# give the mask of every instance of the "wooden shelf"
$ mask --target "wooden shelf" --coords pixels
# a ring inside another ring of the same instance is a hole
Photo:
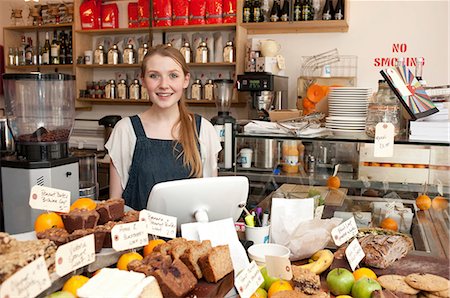
[[[77,64],[76,66],[80,68],[93,69],[100,69],[105,68],[103,69],[120,68],[139,68],[142,66],[139,64],[101,64],[103,65],[97,64]]]
[[[76,33],[91,35],[101,36],[102,35],[107,35],[126,34],[130,34],[149,33],[151,28],[147,27],[145,28],[124,28],[104,29],[99,29],[79,30],[75,30]]]
[[[47,30],[63,28],[67,28],[72,27],[73,24],[71,23],[66,23],[64,24],[50,24],[38,26],[9,26],[2,28],[5,30],[18,31],[22,31],[22,32],[38,30],[43,31]]]
[[[332,32],[347,32],[349,27],[346,20],[331,20],[327,21],[319,20],[315,20],[311,21],[283,22],[245,23],[239,25],[246,29],[248,34],[271,34],[294,33],[309,33]]]
[[[206,63],[189,63],[188,65],[191,67],[215,67],[226,66],[230,66],[234,67],[236,64],[235,62],[231,63],[225,62],[210,62]]]
[[[195,106],[214,106],[215,108],[215,102],[214,100],[210,100],[200,99],[202,100],[187,99],[186,102],[188,105]],[[243,102],[233,102],[232,101],[231,106],[236,107],[245,107],[247,103]]]
[[[42,69],[48,70],[51,69],[72,69],[73,65],[71,64],[61,64],[59,65],[33,65],[13,66],[5,66],[6,69],[11,70],[30,70],[37,69],[35,70]]]
[[[236,23],[223,23],[221,24],[210,24],[196,25],[176,26],[156,27],[152,27],[149,29],[153,32],[172,32],[193,31],[234,31],[236,27]]]

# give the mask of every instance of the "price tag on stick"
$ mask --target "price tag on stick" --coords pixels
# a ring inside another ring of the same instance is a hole
[[[111,231],[112,246],[114,250],[118,251],[122,251],[127,249],[131,249],[144,246],[148,244],[148,236],[146,222],[139,221],[135,222],[123,224],[119,224],[114,226]]]
[[[258,267],[254,261],[252,261],[249,266],[245,268],[236,276],[235,281],[235,286],[241,298],[249,298],[258,288],[264,281],[264,279]]]
[[[365,256],[365,254],[362,248],[359,243],[358,239],[355,238],[348,246],[345,251],[346,257],[349,263],[352,270],[353,272],[355,269],[361,261]]]
[[[331,233],[333,240],[337,246],[341,246],[344,243],[357,235],[358,231],[358,229],[354,218],[353,216],[347,220],[336,227],[332,229]]]
[[[93,263],[95,260],[95,243],[94,234],[91,234],[78,239],[77,239],[66,244],[60,246],[57,250],[55,256],[56,263],[55,264],[56,273],[61,277],[65,275],[70,272],[89,264]]]
[[[293,276],[292,272],[291,263],[288,257],[273,256],[267,255],[266,254],[265,258],[267,270],[267,274],[270,276],[275,277],[286,280],[291,280]]]
[[[30,207],[34,209],[61,212],[68,213],[70,210],[70,201],[71,193],[68,191],[47,187],[36,185],[32,187],[30,194],[29,201]]]
[[[140,221],[144,221],[147,225],[147,232],[152,235],[170,238],[175,238],[177,229],[177,218],[172,216],[165,215],[150,211],[146,210],[142,210],[139,215]]]
[[[394,141],[395,129],[392,123],[378,123],[375,129],[374,152],[374,157],[392,157],[394,153]]]

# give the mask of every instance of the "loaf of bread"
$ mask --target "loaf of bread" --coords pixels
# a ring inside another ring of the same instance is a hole
[[[160,287],[164,297],[183,297],[196,286],[197,280],[193,274],[181,260],[175,259],[172,264],[168,267],[156,270],[152,275],[156,278]]]
[[[124,206],[125,202],[124,199],[120,198],[115,198],[113,199],[109,199],[105,201],[103,201],[97,204],[96,210],[99,214],[100,216],[98,222],[98,224],[104,224],[110,221],[113,221],[118,220],[124,216]]]
[[[203,277],[202,272],[198,263],[199,258],[207,254],[210,249],[212,248],[210,240],[205,240],[200,243],[196,242],[197,243],[191,243],[191,245],[184,253],[181,257],[182,262],[187,266],[196,277],[197,279],[201,279]]]
[[[198,263],[202,272],[203,277],[209,282],[217,282],[222,278],[229,273],[233,271],[233,267],[229,249],[228,245],[224,245],[220,246],[217,246],[209,250],[207,254],[199,258]]]

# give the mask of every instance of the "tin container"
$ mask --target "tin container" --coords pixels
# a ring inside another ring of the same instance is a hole
[[[99,45],[97,49],[94,52],[94,64],[98,64],[101,65],[105,64],[106,60],[106,56],[105,54],[103,45]]]
[[[123,54],[123,63],[126,64],[135,64],[136,62],[135,52],[132,44],[128,44],[126,48],[124,49]]]
[[[204,94],[203,99],[210,100],[212,101],[214,99],[213,94],[214,87],[213,80],[209,79],[208,79],[206,84],[204,86]]]
[[[149,49],[148,43],[143,43],[143,44],[138,50],[138,63],[142,63],[146,54],[148,53],[148,49]]]
[[[108,64],[119,64],[120,62],[120,52],[117,45],[115,43],[108,52],[107,59]]]
[[[196,51],[195,62],[198,63],[207,63],[209,60],[209,51],[206,42],[201,42],[197,48]]]
[[[196,79],[192,85],[191,88],[191,99],[196,100],[200,100],[202,95],[202,86],[201,81],[200,79]]]
[[[117,86],[117,98],[123,100],[128,98],[127,95],[127,91],[128,91],[126,83],[127,82],[123,79],[121,79]]]
[[[192,51],[188,42],[185,42],[183,46],[180,49],[181,54],[184,56],[186,64],[187,63],[191,63],[192,57]]]
[[[129,89],[129,98],[132,99],[136,100],[140,99],[140,84],[138,79],[134,79],[132,83],[130,84]]]
[[[117,98],[117,87],[115,83],[115,80],[110,80],[106,86],[105,87],[105,98],[113,99]]]
[[[226,45],[223,50],[223,61],[226,62],[231,63],[235,61],[235,58],[233,42],[232,41],[228,41],[226,44]]]

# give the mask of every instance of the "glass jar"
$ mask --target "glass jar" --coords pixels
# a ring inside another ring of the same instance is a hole
[[[94,62],[92,63],[101,65],[105,64],[105,61],[106,59],[103,45],[99,45],[97,49],[94,52]]]
[[[140,99],[140,84],[138,79],[134,79],[132,83],[130,84],[129,89],[129,98],[132,99],[136,100]]]
[[[298,173],[299,169],[299,154],[298,145],[296,140],[285,140],[287,141],[283,141],[282,148],[282,157],[283,161],[282,164],[282,168],[283,172],[288,173]]]
[[[117,45],[115,43],[110,50],[109,48],[107,59],[108,64],[119,64],[120,62],[120,53]]]
[[[234,62],[234,48],[233,43],[232,41],[228,41],[226,44],[226,45],[223,50],[223,62],[231,63]]]
[[[180,49],[180,51],[184,58],[186,63],[191,63],[192,57],[192,50],[191,52],[190,44],[187,42],[185,42],[183,46]]]
[[[134,64],[136,63],[135,54],[134,48],[132,44],[128,44],[126,48],[124,49],[123,54],[123,60],[122,60],[124,64]]]
[[[113,99],[117,98],[117,91],[116,87],[115,80],[110,80],[108,84],[105,87],[105,98],[109,99]]]
[[[200,100],[202,95],[202,86],[201,81],[200,79],[196,79],[192,85],[191,88],[191,99],[196,100]]]
[[[195,62],[198,63],[207,63],[209,59],[208,48],[206,42],[200,42],[200,43],[196,50]]]
[[[400,113],[398,105],[384,105],[372,103],[368,108],[368,112],[366,120],[365,130],[366,134],[370,137],[375,137],[375,133],[376,125],[381,122],[392,123],[394,127],[394,136],[398,136],[400,133]]]
[[[127,99],[127,88],[126,81],[123,79],[121,79],[117,86],[117,98],[120,99],[124,100]]]
[[[213,93],[214,87],[213,80],[209,79],[208,79],[206,84],[204,86],[204,94],[203,98],[206,100],[213,100]]]

